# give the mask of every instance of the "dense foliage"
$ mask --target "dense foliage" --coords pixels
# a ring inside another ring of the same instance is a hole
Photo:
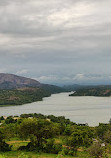
[[[3,152],[12,150],[10,149],[12,148],[8,145],[10,144],[8,144],[4,141],[5,137],[3,133],[3,132],[0,131],[0,153],[2,151]]]
[[[52,94],[48,91],[42,89],[34,88],[23,88],[25,89],[21,89],[5,90],[0,90],[0,104],[1,106],[6,105],[21,105],[26,103],[30,103],[36,101],[41,101],[43,97],[47,97],[51,95]]]
[[[56,117],[52,115],[47,116],[40,114],[35,114],[23,114],[19,117],[15,116],[16,117],[10,116],[5,119],[4,120],[2,116],[0,119],[2,123],[3,122],[2,126],[2,130],[4,134],[8,140],[14,137],[17,137],[25,140],[29,140],[29,143],[25,146],[23,146],[19,147],[19,150],[34,151],[42,151],[42,152],[58,154],[60,151],[65,153],[67,149],[67,147],[63,147],[63,145],[68,146],[72,147],[71,148],[67,154],[71,155],[70,154],[73,148],[74,153],[76,151],[78,147],[83,146],[87,146],[91,145],[93,136],[93,132],[91,128],[86,125],[81,125],[74,123],[62,116]],[[65,136],[64,143],[65,144],[59,143],[55,143],[55,138],[61,136]]]
[[[86,124],[78,124],[74,123],[62,116],[57,117],[52,115],[47,116],[45,115],[39,114],[33,113],[35,114],[23,114],[19,117],[20,116],[10,116],[6,118],[0,116],[0,120],[2,124],[0,127],[0,151],[6,151],[11,150],[10,145],[6,142],[14,138],[18,140],[23,140],[27,142],[27,143],[28,144],[19,146],[17,150],[20,151],[34,151],[38,152],[51,153],[61,155],[59,154],[64,155],[77,156],[79,150],[83,149],[82,150],[84,153],[86,150],[90,158],[93,157],[97,158],[102,157],[108,158],[108,156],[106,156],[110,153],[111,145],[111,120],[109,123],[105,124],[101,123],[96,127],[90,127]]]

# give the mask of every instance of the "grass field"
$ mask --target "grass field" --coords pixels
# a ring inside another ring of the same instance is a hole
[[[14,138],[11,140],[6,142],[11,145],[12,145],[12,151],[7,152],[3,153],[0,153],[0,158],[72,158],[75,156],[64,156],[60,154],[56,155],[57,154],[40,153],[41,152],[37,153],[39,152],[30,152],[20,151],[16,150],[21,146],[24,146],[28,144],[29,141],[24,141]],[[78,151],[78,153],[76,157],[77,158],[89,158],[88,153],[83,151]],[[57,139],[56,138],[56,142],[60,142],[62,141],[61,137]]]
[[[66,156],[53,154],[41,153],[31,152],[27,152],[13,151],[9,151],[11,152],[2,153],[0,154],[0,158],[73,158],[73,156]],[[84,152],[78,152],[78,156],[75,158],[89,158],[88,154]]]

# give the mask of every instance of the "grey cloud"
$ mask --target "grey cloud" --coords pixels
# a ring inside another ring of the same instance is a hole
[[[86,81],[91,83],[92,79],[95,83],[101,80],[101,82],[110,81],[111,78],[106,79],[106,76],[110,76],[110,72],[111,48],[110,44],[111,42],[111,20],[110,18],[111,12],[110,8],[111,4],[110,0],[103,1],[105,0],[60,0],[41,0],[28,0],[30,1],[22,0],[5,0],[0,2],[0,65],[2,70],[13,73],[19,73],[27,76],[38,77],[45,78],[51,82],[51,78],[56,79],[53,77],[57,76],[56,83],[61,79],[62,77],[65,83],[65,79],[71,82],[71,77],[73,82],[78,82],[77,77],[82,79],[81,82],[85,82]],[[97,74],[102,75],[102,77],[96,77]],[[108,74],[105,76],[106,72]],[[73,80],[75,76],[75,80]]]

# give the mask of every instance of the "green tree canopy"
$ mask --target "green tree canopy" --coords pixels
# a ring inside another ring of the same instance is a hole
[[[45,120],[39,119],[41,120],[33,119],[24,119],[24,120],[20,125],[19,129],[19,133],[20,137],[25,139],[30,138],[31,142],[36,144],[36,146],[41,146],[42,144],[45,140],[46,139],[51,138],[59,132],[58,126],[47,120]]]

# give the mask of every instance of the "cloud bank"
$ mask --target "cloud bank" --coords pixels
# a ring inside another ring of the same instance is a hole
[[[79,83],[98,84],[96,83],[111,84],[111,69],[110,71],[111,63],[111,26],[111,17],[110,19],[111,11],[111,0],[102,1],[104,0],[89,0],[91,1],[85,0],[44,0],[40,1],[40,0],[5,0],[0,2],[0,64],[1,72],[15,73],[29,77],[36,78],[41,81],[51,83],[55,82],[56,84],[63,83]]]

